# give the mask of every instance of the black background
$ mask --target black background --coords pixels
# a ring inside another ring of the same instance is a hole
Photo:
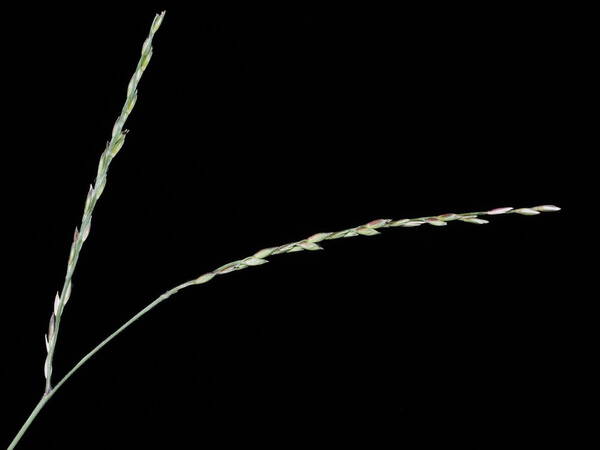
[[[326,251],[273,256],[270,264],[220,277],[203,286],[187,289],[143,318],[89,362],[49,403],[20,443],[20,448],[223,448],[238,444],[284,448],[322,444],[426,448],[434,442],[481,449],[492,443],[572,442],[576,433],[572,425],[579,357],[573,332],[577,326],[578,300],[566,291],[569,208],[566,191],[572,174],[568,154],[576,147],[578,132],[573,105],[577,87],[577,13],[553,9],[437,7],[383,9],[259,8],[187,9],[167,6],[167,16],[155,39],[154,56],[141,82],[138,103],[127,124],[128,140],[114,162],[75,276],[73,294],[64,315],[55,362],[55,381],[104,337],[166,289],[262,248],[297,240],[316,232],[343,229],[373,220],[554,203],[564,210],[532,217],[500,215],[485,227],[455,222],[444,228],[390,229],[380,236],[325,242]],[[53,8],[6,12],[3,19],[4,124],[3,179],[5,252],[2,363],[2,438],[7,444],[43,391],[44,335],[55,292],[62,283],[73,228],[79,223],[87,188],[125,96],[125,90],[153,16],[163,5],[134,10]]]

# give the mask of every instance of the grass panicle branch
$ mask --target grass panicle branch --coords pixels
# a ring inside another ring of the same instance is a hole
[[[397,220],[387,219],[376,219],[362,225],[335,232],[323,232],[314,234],[304,239],[274,247],[264,248],[243,259],[230,262],[221,266],[194,279],[183,283],[165,292],[132,317],[82,358],[56,385],[49,394],[44,396],[28,420],[32,421],[46,403],[64,383],[103,347],[136,321],[176,293],[187,287],[206,283],[217,276],[243,269],[264,264],[268,262],[265,258],[274,255],[309,250],[307,251],[324,250],[319,243],[323,241],[358,236],[372,236],[380,233],[379,229],[399,227],[406,228],[411,228],[423,225],[446,226],[449,222],[456,221],[480,225],[490,223],[480,217],[508,214],[537,215],[543,212],[549,212],[560,211],[559,207],[552,205],[542,205],[529,208],[522,208],[516,209],[509,207],[496,208],[491,210],[465,213],[448,213],[439,215]]]
[[[360,236],[371,236],[380,234],[379,229],[397,227],[410,228],[427,224],[434,226],[444,226],[453,221],[458,221],[475,224],[485,224],[490,222],[480,217],[507,214],[536,215],[545,212],[560,211],[559,207],[552,205],[543,205],[529,208],[514,209],[509,207],[499,208],[485,211],[462,213],[451,213],[439,215],[397,220],[385,219],[379,219],[373,220],[363,225],[335,232],[316,233],[302,240],[260,250],[248,257],[225,264],[192,280],[183,283],[165,292],[132,317],[82,358],[57,384],[48,395],[43,398],[41,404],[36,407],[32,420],[45,404],[66,381],[102,348],[127,328],[147,313],[179,291],[187,287],[206,283],[216,276],[267,263],[266,257],[279,254],[290,253],[307,250],[312,251],[324,249],[317,243],[328,240]]]
[[[71,296],[72,288],[72,280],[83,245],[89,236],[94,209],[106,186],[108,170],[113,159],[124,145],[127,132],[124,126],[136,103],[138,94],[137,89],[139,82],[151,59],[153,53],[152,42],[155,34],[159,29],[165,15],[164,11],[155,16],[150,28],[150,32],[143,44],[139,61],[128,85],[126,99],[119,115],[114,124],[110,138],[100,158],[94,184],[90,185],[86,199],[80,226],[75,229],[68,259],[65,277],[61,290],[56,294],[47,332],[45,336],[45,343],[47,354],[44,364],[45,390],[41,400],[8,447],[9,450],[14,448],[37,414],[54,392],[52,385],[53,361],[56,348],[61,321],[64,309]]]
[[[302,240],[260,250],[246,258],[228,263],[210,272],[204,274],[195,280],[195,285],[207,282],[216,276],[253,266],[260,265],[268,262],[265,258],[276,254],[289,253],[307,250],[311,251],[324,249],[317,243],[328,240],[352,237],[361,235],[370,236],[380,234],[379,229],[395,227],[411,228],[427,224],[434,226],[445,226],[452,221],[459,221],[476,224],[486,224],[490,222],[480,217],[485,216],[493,216],[505,214],[536,215],[545,212],[560,211],[559,207],[552,205],[543,205],[529,208],[523,208],[515,209],[510,207],[496,208],[491,210],[456,214],[450,213],[434,216],[426,216],[417,218],[396,220],[388,219],[379,219],[373,220],[363,225],[335,232],[316,233]]]
[[[45,395],[49,394],[52,389],[52,383],[53,361],[63,312],[72,292],[72,280],[83,245],[89,235],[94,209],[106,186],[107,175],[110,164],[124,144],[127,131],[123,128],[137,101],[137,86],[152,56],[152,42],[154,35],[161,25],[164,16],[164,12],[156,15],[152,24],[149,34],[142,47],[141,56],[129,83],[125,102],[112,130],[111,138],[107,143],[106,147],[101,156],[94,185],[90,185],[85,204],[80,226],[75,229],[68,259],[66,274],[61,291],[56,294],[53,310],[50,318],[48,332],[45,338],[47,354],[44,364],[45,388]]]

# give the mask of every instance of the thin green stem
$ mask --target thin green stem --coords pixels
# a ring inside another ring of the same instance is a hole
[[[52,392],[47,394],[45,393],[35,407],[29,416],[7,448],[7,450],[11,450],[15,448],[15,447],[29,427],[38,414],[45,405],[52,395]]]

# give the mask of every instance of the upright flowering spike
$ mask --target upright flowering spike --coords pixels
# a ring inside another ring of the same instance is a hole
[[[137,87],[143,73],[152,55],[152,38],[160,26],[164,16],[164,12],[155,17],[151,27],[149,35],[142,46],[141,57],[128,85],[127,96],[121,111],[114,124],[111,133],[111,138],[108,142],[99,160],[95,183],[89,189],[87,195],[80,227],[75,229],[62,291],[62,299],[57,295],[50,324],[51,328],[48,333],[48,353],[44,368],[46,376],[46,392],[50,392],[51,386],[52,362],[60,326],[60,321],[63,309],[70,295],[72,277],[74,273],[82,247],[90,232],[92,214],[97,202],[104,190],[106,183],[108,169],[114,156],[119,152],[124,144],[127,131],[124,128],[125,123],[135,104],[137,97]]]

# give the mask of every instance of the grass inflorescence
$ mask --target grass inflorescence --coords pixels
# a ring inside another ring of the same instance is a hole
[[[65,307],[71,296],[72,288],[72,281],[80,254],[84,243],[89,236],[94,209],[106,186],[108,170],[114,158],[123,147],[127,133],[124,126],[136,103],[138,94],[138,84],[152,57],[152,41],[163,20],[165,12],[156,15],[152,23],[149,34],[143,44],[139,61],[128,85],[126,100],[112,130],[111,136],[100,158],[95,182],[89,188],[80,225],[75,230],[68,259],[66,274],[62,288],[56,295],[45,340],[47,354],[44,365],[45,388],[41,398],[9,446],[9,450],[15,447],[40,411],[61,386],[91,358],[107,344],[137,320],[179,291],[185,288],[206,283],[218,276],[267,263],[267,258],[278,254],[322,250],[322,244],[328,240],[362,236],[371,236],[379,234],[381,230],[389,228],[410,228],[426,225],[440,227],[456,221],[474,224],[485,224],[489,221],[485,217],[508,214],[531,215],[561,210],[555,205],[546,205],[515,209],[510,207],[503,207],[485,211],[461,213],[449,213],[438,215],[394,220],[390,219],[376,219],[365,224],[339,231],[317,233],[301,240],[259,250],[248,257],[225,264],[192,280],[183,283],[165,292],[136,314],[79,360],[54,386],[52,382],[53,360],[56,349],[61,320]]]

